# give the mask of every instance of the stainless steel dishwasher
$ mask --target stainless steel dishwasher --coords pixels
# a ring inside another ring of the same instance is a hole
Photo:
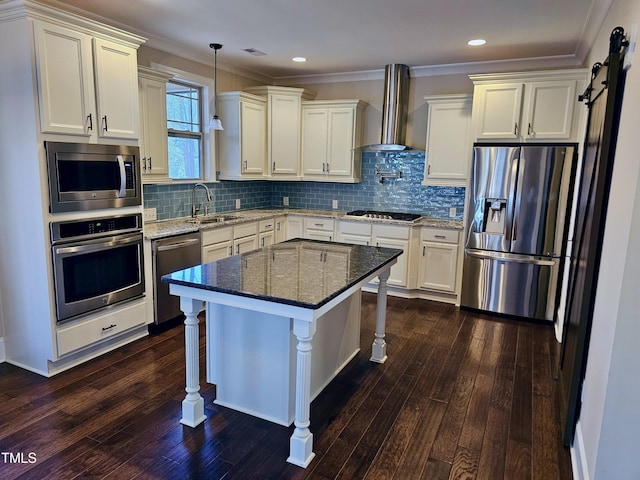
[[[179,235],[152,241],[154,292],[154,321],[157,325],[182,315],[179,303],[179,297],[169,294],[169,284],[161,282],[161,276],[196,265],[201,264],[201,235],[197,232]]]

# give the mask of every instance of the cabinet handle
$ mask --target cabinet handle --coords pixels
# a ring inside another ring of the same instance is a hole
[[[264,247],[265,245],[265,240],[264,236],[261,240],[261,247]]]
[[[328,174],[330,171],[330,165],[327,161],[326,166],[326,173]]]
[[[246,159],[243,163],[244,163],[244,170],[246,173],[248,163]]]
[[[148,157],[148,161],[149,163],[148,167],[151,172],[152,168],[152,157]]]
[[[528,136],[533,136],[532,124],[530,123],[528,123]]]
[[[426,252],[426,246],[423,246],[422,251],[422,255],[425,256]]]
[[[320,223],[315,223],[314,225],[318,227],[324,227],[324,224]]]
[[[118,325],[114,324],[109,325],[111,326],[106,327],[102,327],[102,331],[104,332],[116,327]]]
[[[327,172],[326,171],[326,164],[327,163],[323,162],[322,169],[323,173]]]
[[[430,163],[427,167],[427,175],[430,176],[430,170],[431,166]]]
[[[144,172],[146,172],[147,168],[146,161],[146,157],[143,157],[142,162],[143,163],[142,167]]]
[[[229,249],[229,255],[232,256],[233,254],[233,246],[230,246]]]
[[[90,113],[87,117],[89,123],[88,128],[88,130],[92,131],[93,129],[92,114]]]
[[[332,238],[332,236],[329,236],[329,240],[330,242],[333,241]]]
[[[435,235],[435,238],[440,239],[446,239],[446,236],[444,235]]]
[[[518,124],[516,121],[514,124],[514,135],[518,135]]]
[[[274,160],[273,165],[272,171],[275,172],[276,170],[276,163]]]
[[[281,227],[280,229],[280,222],[277,222],[276,230],[279,231],[280,231]]]
[[[240,245],[239,243],[236,247],[236,253],[239,254],[240,254]]]
[[[107,116],[105,114],[103,117],[104,131],[107,132],[108,130]]]

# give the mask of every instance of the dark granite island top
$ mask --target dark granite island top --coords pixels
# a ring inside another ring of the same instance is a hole
[[[319,308],[352,286],[398,257],[403,250],[387,248],[298,239],[294,239],[206,264],[199,265],[163,276],[162,281],[168,283],[314,309]]]
[[[182,403],[182,423],[193,428],[205,421],[204,400],[199,392],[199,326],[197,316],[204,300],[207,306],[206,331],[206,352],[207,382],[216,384],[216,403],[283,425],[289,425],[295,420],[295,429],[290,441],[289,462],[302,467],[307,467],[313,458],[313,435],[310,430],[310,402],[360,350],[360,319],[361,287],[379,277],[375,337],[372,347],[371,362],[382,363],[387,359],[385,338],[387,279],[402,250],[310,240],[294,239],[257,250],[179,271],[162,277],[162,281],[170,283],[170,293],[180,296],[180,304],[185,316],[186,396]]]

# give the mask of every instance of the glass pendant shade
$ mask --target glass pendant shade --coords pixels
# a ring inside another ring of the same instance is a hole
[[[212,130],[224,130],[222,123],[218,115],[214,115],[211,119],[209,125],[209,129]]]

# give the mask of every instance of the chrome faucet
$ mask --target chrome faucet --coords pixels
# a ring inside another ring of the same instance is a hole
[[[212,198],[211,192],[209,188],[205,184],[201,183],[196,183],[192,190],[192,208],[191,217],[196,218],[198,213],[200,210],[200,203],[196,207],[195,199],[195,195],[197,187],[201,187],[205,189],[206,194],[207,202],[211,202]],[[208,214],[209,204],[205,205],[205,215]]]

